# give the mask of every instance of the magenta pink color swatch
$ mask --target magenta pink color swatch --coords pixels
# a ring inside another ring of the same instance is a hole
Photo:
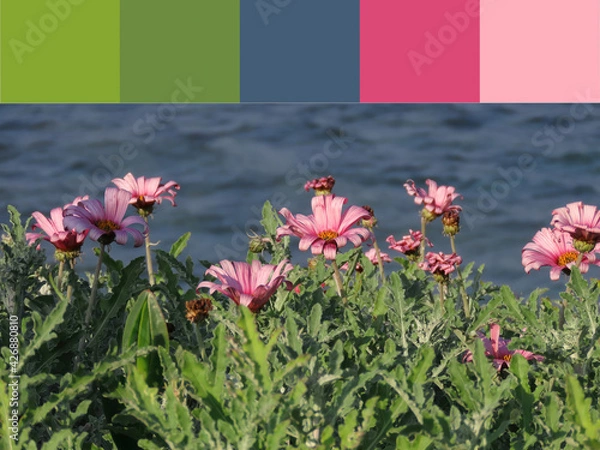
[[[360,47],[360,102],[480,102],[480,41],[479,0],[408,1],[392,0],[361,0]]]

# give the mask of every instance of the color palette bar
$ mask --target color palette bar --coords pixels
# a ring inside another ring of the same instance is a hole
[[[121,2],[121,102],[239,102],[240,44],[240,17],[239,0],[197,1],[129,0]]]
[[[120,101],[119,71],[120,21],[119,0],[88,1],[82,0],[30,0],[26,1],[4,0],[0,3],[1,22],[0,26],[2,102],[116,102]]]
[[[393,0],[124,0],[0,0],[0,101],[7,102],[306,102],[600,102],[600,1],[580,0],[574,5],[562,0],[427,0],[416,2]]]

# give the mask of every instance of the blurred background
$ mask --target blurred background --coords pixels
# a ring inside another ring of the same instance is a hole
[[[385,238],[392,233],[398,240],[411,229],[419,229],[419,209],[402,185],[410,178],[424,188],[427,177],[454,187],[465,199],[454,202],[463,206],[461,233],[457,236],[457,249],[465,261],[485,265],[486,280],[509,284],[516,293],[526,295],[537,286],[560,289],[567,279],[552,283],[546,269],[526,275],[521,264],[521,251],[539,229],[549,225],[552,210],[575,200],[600,206],[598,179],[599,173],[600,105],[516,105],[410,104],[376,105],[347,104],[117,105],[0,105],[0,223],[7,222],[6,205],[14,205],[25,217],[37,210],[47,215],[51,209],[71,201],[77,194],[100,198],[111,179],[132,172],[135,176],[162,177],[164,181],[174,180],[182,186],[174,209],[168,201],[157,207],[151,220],[152,240],[166,250],[183,232],[193,232],[186,254],[197,260],[244,259],[247,246],[246,233],[257,229],[262,204],[268,199],[279,209],[285,205],[295,213],[309,214],[312,194],[302,191],[305,180],[331,174],[338,180],[333,192],[349,199],[348,204],[371,205],[380,221],[375,233],[384,251],[388,250]],[[441,224],[437,220],[428,233],[435,246],[433,251],[449,251],[448,239],[441,235]],[[143,254],[143,248],[134,249],[131,242],[126,246],[111,245],[111,256],[127,260]],[[93,269],[92,241],[86,242],[80,268]],[[310,253],[294,252],[294,262],[305,265]],[[591,268],[589,275],[597,278],[600,268]],[[49,243],[46,248],[50,257],[54,254]],[[399,268],[395,262],[388,269]]]

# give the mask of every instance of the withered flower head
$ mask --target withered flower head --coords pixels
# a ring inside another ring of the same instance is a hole
[[[200,297],[200,298],[186,302],[186,316],[187,320],[191,323],[198,323],[207,319],[210,311],[213,309],[212,300],[210,297]]]

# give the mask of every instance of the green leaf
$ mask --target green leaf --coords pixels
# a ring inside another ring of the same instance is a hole
[[[109,373],[133,363],[137,357],[141,352],[132,350],[115,357],[106,357],[103,362],[96,365],[91,373],[79,376],[74,376],[70,373],[63,376],[60,386],[64,386],[59,392],[51,395],[48,400],[33,410],[27,410],[22,419],[22,423],[36,424],[46,419],[52,410],[59,405],[71,401],[90,388],[93,382]]]
[[[54,331],[64,320],[64,315],[68,306],[68,302],[61,300],[55,307],[49,315],[43,319],[41,317],[36,311],[32,312],[31,315],[33,322],[34,337],[27,347],[24,348],[20,355],[18,370],[23,367],[26,361],[35,354],[36,351],[45,343],[57,337],[56,333]]]
[[[140,276],[145,269],[145,260],[142,256],[135,259],[123,270],[123,274],[118,285],[114,290],[113,295],[104,303],[109,307],[103,315],[96,328],[87,346],[92,348],[92,344],[100,337],[106,337],[102,332],[111,319],[115,317],[124,310],[127,303],[131,298],[133,294],[138,292]]]
[[[474,386],[472,381],[469,378],[465,365],[454,360],[452,360],[448,365],[448,373],[452,383],[458,392],[458,396],[456,400],[467,407],[470,410],[478,410],[483,404],[480,394]]]
[[[302,341],[299,334],[299,330],[296,321],[292,315],[288,315],[285,325],[286,331],[287,342],[290,347],[295,351],[297,355],[301,354],[303,350],[303,346]]]
[[[267,359],[271,349],[274,345],[278,337],[282,330],[275,331],[267,345],[263,343],[258,332],[254,315],[246,306],[240,306],[241,316],[238,325],[243,331],[246,339],[243,348],[254,363],[256,370],[256,376],[260,383],[266,390],[270,389],[272,380],[270,375],[269,364]]]
[[[559,408],[559,400],[558,395],[554,392],[549,394],[544,410],[545,412],[545,422],[555,434],[559,429],[560,419],[562,413]]]
[[[343,424],[338,429],[339,434],[341,439],[341,449],[351,449],[356,447],[357,443],[356,441],[357,437],[355,431],[357,425],[357,421],[359,412],[357,409],[354,409],[346,416]]]
[[[186,247],[191,236],[191,232],[187,232],[178,239],[171,247],[169,251],[169,253],[172,257],[177,258],[182,252]]]
[[[383,315],[389,312],[389,307],[386,301],[387,293],[386,289],[380,289],[377,294],[376,300],[375,300],[372,313],[375,318]]]
[[[589,294],[589,288],[588,284],[583,277],[578,267],[572,266],[571,271],[570,278],[567,284],[580,298],[586,298]]]
[[[416,384],[424,384],[427,379],[427,372],[431,366],[433,362],[435,355],[434,349],[428,346],[424,346],[419,349],[419,354],[417,357],[418,359],[409,376],[408,380],[411,386],[413,386]]]
[[[311,311],[309,320],[308,325],[308,334],[315,339],[318,338],[320,327],[321,329],[322,310],[322,306],[318,303],[313,306]]]
[[[591,409],[592,401],[590,398],[586,398],[582,389],[576,377],[572,375],[567,375],[566,392],[567,390],[567,402],[568,408],[574,417],[576,423],[584,429],[585,434],[590,440],[595,441],[600,445],[600,421],[593,421],[590,413]]]
[[[262,213],[262,218],[261,223],[265,229],[266,233],[272,236],[276,235],[276,230],[281,224],[278,214],[268,200],[263,206]]]
[[[165,319],[162,312],[155,295],[150,291],[143,291],[138,297],[127,319],[123,335],[122,348],[125,350],[136,343],[138,348],[153,347],[163,347],[168,350],[169,346],[168,332]],[[137,359],[137,366],[140,371],[145,377],[147,383],[151,386],[156,386],[160,385],[162,378],[162,369],[159,356],[155,352]]]
[[[512,314],[514,318],[519,320],[521,322],[525,321],[523,315],[521,311],[520,305],[515,297],[514,293],[512,291],[507,285],[503,285],[500,289],[500,295],[502,299],[503,303]]]
[[[197,398],[205,403],[209,407],[212,420],[217,421],[223,421],[231,423],[230,414],[226,412],[220,396],[214,396],[215,391],[213,386],[209,385],[206,381],[209,377],[209,372],[205,365],[199,362],[193,354],[185,350],[182,355],[181,366],[181,372],[184,379],[190,382],[194,389]],[[222,391],[222,387],[219,389]]]
[[[212,340],[212,353],[210,357],[210,361],[212,365],[212,369],[208,376],[208,383],[212,386],[212,390],[215,396],[220,397],[224,386],[228,361],[226,353],[227,347],[227,342],[225,336],[225,325],[221,323],[214,329],[214,336]]]
[[[517,378],[519,380],[519,384],[515,389],[514,394],[520,404],[520,408],[519,409],[522,415],[522,426],[528,433],[532,433],[533,416],[534,396],[531,392],[528,375],[529,373],[529,364],[523,356],[515,353],[511,359],[510,370]]]

